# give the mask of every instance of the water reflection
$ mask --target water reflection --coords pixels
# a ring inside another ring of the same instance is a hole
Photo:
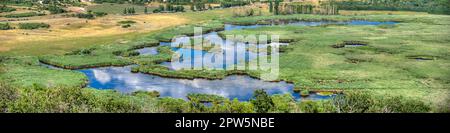
[[[270,94],[278,94],[293,93],[293,84],[289,84],[285,82],[266,82],[246,76],[239,76],[237,75],[229,76],[221,80],[193,79],[195,80],[164,78],[151,75],[130,72],[132,66],[128,66],[124,67],[109,67],[88,69],[78,70],[81,72],[85,73],[89,79],[89,87],[100,89],[115,89],[124,93],[129,93],[140,90],[149,91],[157,90],[163,97],[169,97],[182,98],[186,99],[186,95],[189,93],[199,93],[214,94],[230,98],[237,98],[242,101],[249,100],[256,89],[265,89]]]

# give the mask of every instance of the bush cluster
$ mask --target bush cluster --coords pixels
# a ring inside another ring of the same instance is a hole
[[[45,28],[49,28],[50,26],[49,24],[43,23],[19,23],[19,29],[34,29]]]

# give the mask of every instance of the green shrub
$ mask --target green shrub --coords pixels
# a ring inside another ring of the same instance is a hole
[[[36,84],[31,87],[22,88],[16,93],[12,90],[4,91],[6,90],[4,86],[0,85],[0,93],[1,99],[0,103],[3,112],[32,113],[61,113],[84,112],[115,112],[119,113],[136,112],[144,112],[149,110],[143,110],[148,107],[150,101],[143,99],[139,99],[133,96],[124,95],[116,92],[103,90],[96,90],[90,89],[57,87],[47,88]]]
[[[157,105],[162,109],[162,112],[175,113],[182,113],[185,108],[184,106],[188,103],[182,99],[168,98],[160,98],[158,101]]]
[[[0,112],[9,112],[8,107],[9,105],[13,103],[18,96],[18,90],[10,86],[5,84],[5,83],[0,82]]]
[[[102,17],[108,15],[108,13],[102,12],[94,12],[95,16],[100,17]]]
[[[77,112],[84,109],[79,108],[82,103],[83,105],[83,100],[80,89],[76,88],[63,88],[47,89],[41,86],[35,84],[32,88],[22,89],[19,96],[15,102],[10,106],[9,105],[10,112]]]
[[[450,4],[448,0],[435,0],[431,1],[415,0],[410,0],[406,2],[405,1],[395,0],[386,0],[377,2],[363,1],[345,1],[333,2],[337,4],[338,4],[339,9],[348,10],[380,10],[401,11],[415,11],[432,13],[443,14],[450,14],[449,10],[450,6]]]
[[[0,13],[7,12],[17,11],[16,10],[16,9],[11,7],[7,7],[6,5],[2,5],[1,7],[0,5]]]
[[[228,99],[225,100],[223,104],[223,105],[217,104],[213,105],[214,106],[210,108],[214,110],[216,110],[212,112],[229,113],[254,113],[254,107],[252,103],[246,102],[242,102],[238,101],[236,98],[231,101]]]
[[[136,51],[124,51],[126,52],[122,52],[120,55],[120,56],[127,57],[138,56],[140,53]]]
[[[32,29],[45,28],[49,28],[50,26],[49,24],[43,23],[19,23],[19,29]]]
[[[366,92],[354,91],[356,92],[348,92],[343,95],[339,95],[333,99],[333,105],[337,108],[337,112],[344,113],[396,113],[419,112],[427,112],[431,111],[431,107],[423,102],[415,99],[407,98],[399,96],[393,96],[385,95],[381,97],[376,97]]]
[[[216,95],[210,94],[203,94],[193,93],[189,93],[187,96],[188,99],[193,100],[198,100],[200,102],[213,102],[220,103],[224,101],[225,99],[224,97]]]
[[[272,109],[274,107],[274,103],[272,99],[264,90],[260,89],[259,89],[255,91],[253,95],[253,99],[251,99],[251,103],[254,105],[255,109],[256,112],[261,113],[265,113]]]
[[[135,91],[137,92],[133,92],[132,95],[135,96],[143,95],[151,97],[159,97],[160,95],[161,94],[157,91]]]
[[[90,55],[94,52],[93,51],[97,49],[98,48],[94,48],[94,47],[92,48],[85,48],[72,51],[65,54],[66,55]]]
[[[75,15],[75,16],[79,18],[90,19],[94,19],[95,18],[93,14],[89,13],[79,13]]]
[[[332,103],[332,102],[328,100],[318,101],[314,101],[306,100],[298,103],[297,106],[298,110],[295,112],[308,113],[335,113],[336,111],[335,105],[334,107]]]
[[[28,17],[37,16],[41,16],[45,15],[44,13],[28,12],[24,13],[10,14],[4,16],[4,17],[9,18],[15,18]]]
[[[45,56],[39,57],[39,61],[43,63],[48,64],[62,68],[69,69],[74,69],[91,68],[95,67],[116,66],[123,66],[131,64],[129,60],[115,56],[116,55],[66,55],[64,56]]]
[[[129,24],[125,24],[120,27],[124,28],[128,28],[132,26]]]
[[[173,6],[173,5],[169,3],[170,4],[166,4],[165,8],[164,5],[159,5],[159,7],[157,9],[153,10],[153,13],[166,12],[184,12],[184,7],[181,5],[177,6]]]
[[[8,24],[10,23],[0,23],[0,30],[6,30],[13,29],[13,27]]]
[[[370,112],[387,113],[405,113],[424,112],[428,112],[432,109],[431,108],[423,102],[418,100],[405,98],[401,96],[385,96],[378,98],[378,99],[374,104]]]
[[[271,96],[274,103],[274,106],[273,111],[276,112],[288,113],[292,111],[293,110],[295,105],[295,101],[294,97],[290,94],[282,94],[284,95],[278,94],[274,94],[276,95]]]
[[[117,23],[122,24],[132,24],[136,23],[136,21],[130,20],[123,20],[125,21],[120,21]]]
[[[56,14],[68,12],[61,7],[55,5],[51,5],[46,8],[51,14]]]

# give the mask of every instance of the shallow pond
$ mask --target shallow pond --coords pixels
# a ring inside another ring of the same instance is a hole
[[[186,95],[189,93],[201,93],[214,94],[226,97],[232,99],[236,98],[241,101],[246,101],[251,98],[255,89],[265,89],[268,94],[283,94],[290,93],[297,99],[317,100],[333,98],[335,95],[324,96],[313,93],[310,96],[303,98],[298,93],[294,93],[293,90],[294,85],[284,82],[267,82],[252,78],[248,76],[243,76],[233,75],[220,80],[216,80],[196,79],[192,80],[167,78],[151,75],[138,73],[131,73],[131,66],[127,66],[125,67],[107,67],[87,69],[78,70],[86,75],[89,80],[89,87],[100,89],[115,89],[121,92],[128,93],[141,90],[147,91],[151,91],[155,90],[159,92],[161,97],[170,97],[186,99]],[[326,24],[338,24],[361,25],[395,24],[395,22],[382,22],[360,21],[338,22],[327,22],[294,22],[284,23],[287,25],[310,26],[314,26]],[[172,50],[180,52],[203,54],[201,55],[215,54],[210,52],[185,48],[172,48]],[[251,25],[247,26],[231,25],[225,25],[225,30],[232,30],[250,28],[255,28],[265,26],[270,26],[275,25]],[[245,54],[244,59],[246,61],[256,58],[256,54],[247,50],[235,50],[236,54]],[[156,47],[150,47],[136,50],[142,55],[152,55],[157,54]],[[212,32],[202,35],[205,36],[219,37],[216,32]],[[226,62],[232,62],[236,63],[240,59],[225,59]],[[171,45],[168,42],[161,42],[159,45],[164,46]],[[220,50],[225,51],[230,50],[230,47],[221,47]],[[170,68],[169,61],[161,64]],[[183,57],[183,60],[196,60],[189,57]],[[245,47],[245,45],[238,44],[234,47]],[[225,67],[223,66],[213,66],[216,67]]]

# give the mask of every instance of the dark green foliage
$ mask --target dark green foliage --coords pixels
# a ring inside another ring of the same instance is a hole
[[[120,21],[117,23],[122,24],[132,24],[136,23],[136,21],[130,20],[126,20],[124,21]]]
[[[195,11],[195,8],[193,4],[190,5],[190,10],[193,11]]]
[[[273,10],[273,4],[272,0],[269,0],[269,12],[271,12],[272,14]]]
[[[260,89],[258,90],[256,90],[253,95],[253,100],[252,98],[251,102],[254,106],[256,112],[261,113],[266,113],[273,108],[274,108],[274,101],[273,103],[272,99],[264,90]]]
[[[132,26],[129,24],[125,24],[120,27],[124,28],[128,28]]]
[[[137,22],[135,21],[130,20],[126,20],[124,21],[120,21],[117,23],[122,24],[121,27],[124,28],[128,28],[132,26],[132,24],[135,24]]]
[[[338,112],[347,113],[363,113],[368,112],[370,107],[373,102],[370,94],[358,92],[359,93],[347,93],[344,95],[337,96],[333,101],[338,110]]]
[[[334,105],[333,105],[331,101],[313,101],[306,100],[299,102],[297,105],[298,111],[299,109],[301,113],[336,113],[336,109]]]
[[[166,4],[165,8],[163,5],[160,5],[157,9],[153,10],[154,13],[165,12],[184,12],[184,7],[180,5],[181,6],[174,6],[171,4]]]
[[[81,49],[75,50],[65,54],[66,55],[89,55],[93,52],[92,51],[96,50],[96,48],[83,48],[85,49]]]
[[[4,3],[1,7],[0,5],[0,13],[5,12],[11,12],[17,10],[15,8],[9,7],[7,7]]]
[[[165,112],[170,113],[181,113],[183,112],[185,107],[188,103],[182,99],[168,98],[160,98],[158,101],[157,105]]]
[[[160,95],[157,91],[146,92],[142,91],[135,92],[130,95],[124,95],[113,91],[63,87],[57,87],[49,88],[36,84],[30,87],[24,88],[14,88],[0,82],[0,111],[3,112],[92,112],[147,112],[152,110],[153,112],[190,113],[210,112],[215,113],[250,113],[255,112],[259,113],[272,112],[286,113],[294,111],[304,113],[370,113],[374,112],[385,113],[430,112],[430,107],[420,101],[397,96],[376,97],[364,92],[350,92],[345,95],[339,96],[336,99],[323,101],[305,101],[295,102],[290,94],[269,96],[262,90],[255,91],[255,98],[250,102],[241,102],[236,99],[230,101],[229,99],[212,95],[202,94],[189,94],[190,101],[186,101],[182,99],[168,98],[164,98],[154,99]],[[206,99],[211,102],[211,106],[206,106],[202,100]]]
[[[90,19],[94,19],[95,18],[93,14],[89,13],[79,13],[75,15],[75,16],[79,18]]]
[[[9,18],[15,18],[28,17],[37,16],[41,16],[45,15],[44,13],[28,12],[24,13],[10,14],[4,16],[4,17]]]
[[[225,0],[221,1],[221,6],[222,8],[226,8],[236,6],[242,6],[250,4],[250,2],[248,1],[240,1],[228,0]]]
[[[132,95],[134,96],[143,95],[151,97],[154,97],[155,98],[160,96],[160,93],[157,91],[135,91],[137,92],[133,92]]]
[[[116,55],[69,55],[67,56],[43,56],[39,58],[39,61],[43,63],[67,69],[74,69],[91,68],[95,67],[116,66],[123,66],[131,64],[129,61],[115,56]]]
[[[129,8],[125,8],[123,12],[124,15],[128,15],[126,14],[131,15],[132,15],[136,13],[135,8],[133,7]]]
[[[0,23],[0,30],[6,30],[13,29],[13,27],[9,25],[11,24],[7,23]]]
[[[15,0],[2,0],[1,2],[0,0],[0,4],[7,5],[21,6],[26,7],[33,7],[31,6],[36,5],[31,1]]]
[[[283,10],[279,12],[281,14],[285,14],[283,15],[290,14],[311,14],[330,15],[337,15],[339,12],[338,7],[336,4],[325,2],[326,3],[321,3],[320,5],[302,4],[285,4]]]
[[[125,57],[138,56],[139,54],[139,52],[135,51],[126,51],[124,52],[120,52],[120,54],[118,55]],[[118,53],[114,53],[112,54],[116,54]]]
[[[294,97],[290,94],[276,94],[271,96],[274,103],[274,107],[273,112],[286,113],[292,112],[295,107],[295,101]]]
[[[145,2],[150,2],[150,0],[131,0],[133,1],[127,0],[94,0],[95,3],[100,3],[98,4],[105,3],[116,3],[121,4],[128,3],[140,5],[147,3]]]
[[[280,0],[275,0],[274,11],[276,12],[273,14],[278,15],[280,14],[279,6],[280,2]]]
[[[208,112],[217,113],[254,113],[254,105],[248,102],[241,102],[236,99],[236,98],[232,100],[226,99],[225,100],[222,104],[213,103],[211,107],[208,108]]]
[[[43,23],[19,23],[19,29],[32,29],[45,28],[49,28],[50,26],[49,24]]]
[[[8,112],[20,112],[24,113],[29,112],[55,113],[86,112],[138,112],[142,111],[140,107],[133,103],[129,96],[125,96],[118,93],[111,93],[103,94],[99,96],[97,93],[93,93],[89,91],[84,91],[80,88],[44,88],[40,86],[35,86],[30,88],[24,88],[15,100],[8,104]]]

